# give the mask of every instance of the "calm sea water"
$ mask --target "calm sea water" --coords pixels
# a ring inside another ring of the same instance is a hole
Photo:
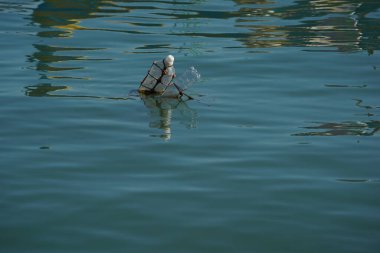
[[[190,252],[282,252],[376,253],[380,246],[380,132],[380,2],[376,0],[261,1],[243,0],[120,1],[84,0],[1,0],[0,5],[0,119],[0,252]],[[192,65],[202,74],[202,80],[187,92],[196,98],[190,101],[162,98],[131,96],[153,60],[159,60],[170,53],[176,57],[175,65],[178,75]]]

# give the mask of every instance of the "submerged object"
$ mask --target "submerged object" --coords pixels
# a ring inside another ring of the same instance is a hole
[[[161,61],[154,61],[147,74],[142,81],[138,90],[141,93],[146,94],[150,94],[163,95],[171,97],[181,97],[185,95],[189,99],[193,99],[192,97],[184,93],[184,89],[185,90],[195,83],[200,80],[200,75],[194,67],[191,67],[186,70],[176,82],[173,81],[176,76],[174,65],[174,58],[172,55],[168,55]]]

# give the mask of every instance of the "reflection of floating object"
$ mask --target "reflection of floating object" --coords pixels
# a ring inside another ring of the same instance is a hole
[[[174,119],[178,122],[190,129],[191,128],[195,128],[197,125],[197,113],[193,110],[187,106],[186,102],[180,99],[159,95],[147,95],[140,92],[140,97],[146,107],[149,111],[150,118],[149,127],[159,129],[162,131],[160,135],[151,135],[153,136],[157,136],[161,138],[166,141],[170,140],[172,136],[172,119]]]
[[[49,84],[42,84],[44,85],[39,85],[33,86],[35,85],[27,86],[26,88],[26,92],[25,92],[27,96],[39,97],[44,96],[49,96],[49,93],[52,92],[60,90],[66,90],[71,88],[68,86],[53,86]]]
[[[200,79],[200,75],[194,67],[187,69],[179,79],[175,82],[173,81],[176,76],[175,71],[173,64],[174,62],[174,58],[172,55],[168,55],[164,60],[160,61],[154,61],[152,65],[147,74],[141,83],[139,88],[139,92],[146,94],[155,94],[176,97],[181,97],[184,95],[191,99],[193,99],[183,92]]]

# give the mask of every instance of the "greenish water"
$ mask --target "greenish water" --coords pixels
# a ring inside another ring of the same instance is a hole
[[[184,0],[180,1],[1,0],[0,5],[0,119],[0,252],[239,252],[287,252],[376,253],[380,246],[380,146],[379,142],[380,116],[380,1],[321,0],[317,1]],[[202,75],[202,80],[187,92],[197,100],[186,101],[128,95],[139,85],[152,61],[165,57],[169,53],[176,57],[177,74],[194,65]]]

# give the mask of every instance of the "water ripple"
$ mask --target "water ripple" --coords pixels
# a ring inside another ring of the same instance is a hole
[[[322,252],[374,252],[378,251],[379,205],[375,192],[379,182],[379,64],[380,34],[379,1],[333,0],[258,0],[182,0],[178,1],[126,0],[0,0],[1,68],[1,102],[0,155],[1,207],[2,251],[9,252],[47,251],[52,252],[249,252],[310,252],[310,245],[319,245]],[[204,76],[203,83],[188,90],[195,100],[183,101],[177,99],[142,95],[129,91],[137,89],[153,60],[160,60],[170,53],[176,57],[177,81],[187,66],[196,66]]]

